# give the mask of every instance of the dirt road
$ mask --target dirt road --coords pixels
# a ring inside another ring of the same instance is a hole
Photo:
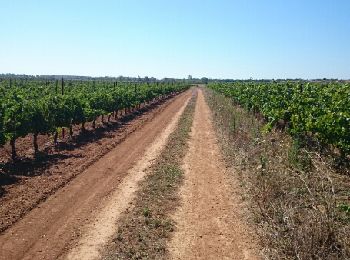
[[[205,101],[202,91],[200,89],[198,96],[189,146],[189,151],[184,160],[185,180],[184,184],[181,188],[182,205],[174,217],[178,228],[172,240],[169,244],[170,255],[174,259],[259,259],[256,250],[256,246],[255,242],[252,238],[252,232],[244,220],[241,202],[238,195],[233,192],[234,190],[239,191],[239,184],[235,182],[233,178],[226,173],[226,169],[222,160],[212,124],[210,111]]]
[[[110,224],[116,220],[116,214],[126,209],[132,200],[132,194],[137,186],[137,182],[142,176],[142,171],[158,153],[175,124],[186,102],[190,96],[190,91],[178,97],[157,116],[140,129],[133,133],[123,142],[113,149],[72,181],[30,212],[24,218],[0,235],[0,259],[48,259],[65,258],[68,251],[70,258],[86,259],[85,257],[94,258],[102,240],[108,239],[108,228],[116,228]],[[98,232],[93,228],[96,223],[106,230]],[[96,239],[88,239],[88,245],[85,239],[97,235]],[[81,249],[69,251],[75,246]],[[126,196],[117,195],[118,191]],[[90,247],[94,250],[85,250]]]

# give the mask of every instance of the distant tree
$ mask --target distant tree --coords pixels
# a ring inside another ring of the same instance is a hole
[[[202,77],[201,80],[202,84],[208,84],[208,78],[204,77]]]

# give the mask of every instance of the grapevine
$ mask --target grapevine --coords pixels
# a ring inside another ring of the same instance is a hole
[[[50,134],[54,136],[55,144],[57,141],[57,136],[60,129],[69,128],[72,136],[72,126],[80,124],[84,131],[86,122],[94,122],[100,116],[106,116],[110,119],[111,115],[123,109],[130,111],[131,108],[140,107],[141,103],[149,102],[156,98],[173,93],[182,91],[189,87],[186,83],[125,83],[106,81],[71,81],[67,82],[62,79],[59,85],[59,81],[35,80],[4,80],[0,82],[0,146],[9,141],[12,148],[12,158],[16,160],[16,140],[20,137],[24,137],[29,134],[33,134],[33,143],[35,154],[37,154],[39,150],[37,139],[38,134]]]
[[[343,157],[350,153],[350,86],[348,83],[332,82],[328,83],[310,82],[248,82],[239,81],[232,83],[210,83],[209,87],[225,95],[230,97],[237,103],[249,110],[256,112],[260,112],[265,118],[267,122],[267,129],[281,122],[288,126],[288,131],[294,136],[312,136],[326,144],[332,145],[338,149]]]

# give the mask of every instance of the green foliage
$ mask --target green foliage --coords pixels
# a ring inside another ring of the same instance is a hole
[[[4,144],[5,142],[5,135],[3,126],[4,120],[4,111],[3,104],[0,104],[0,146]]]
[[[346,204],[340,204],[338,207],[340,210],[348,214],[350,214],[350,205]]]
[[[263,83],[259,82],[237,82],[233,83],[214,83],[207,85],[211,88],[227,96],[232,97],[234,101],[249,110],[256,112],[260,112],[267,120],[266,131],[274,125],[281,122],[288,126],[288,129],[293,136],[312,135],[319,140],[324,143],[330,144],[339,149],[342,154],[349,154],[350,150],[350,85],[347,83],[339,83],[335,82],[327,83],[276,82]]]
[[[147,102],[162,95],[180,91],[190,87],[186,84],[180,83],[117,83],[110,81],[62,81],[63,86],[61,90],[56,87],[57,81],[37,80],[20,80],[10,84],[10,80],[2,80],[0,83],[0,145],[3,145],[6,141],[31,134],[45,134],[52,133],[63,127],[69,127],[73,124],[79,124],[95,120],[98,116],[107,115],[119,110],[136,106],[144,102]]]

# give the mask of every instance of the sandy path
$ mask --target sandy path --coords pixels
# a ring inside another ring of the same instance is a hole
[[[133,133],[124,141],[87,169],[66,186],[58,191],[38,207],[34,209],[13,226],[0,235],[0,259],[54,259],[64,256],[78,238],[83,236],[78,244],[80,248],[84,248],[84,239],[93,233],[106,240],[108,235],[100,234],[92,229],[90,233],[82,227],[92,227],[94,223],[101,224],[97,219],[103,214],[112,213],[104,218],[108,223],[101,225],[108,230],[111,222],[116,220],[113,214],[124,209],[131,199],[116,195],[116,189],[121,189],[125,196],[131,196],[135,187],[135,183],[140,176],[129,177],[130,174],[135,174],[135,169],[141,170],[147,166],[147,160],[151,160],[153,156],[144,155],[148,147],[153,147],[152,151],[155,155],[166,137],[163,133],[165,129],[171,130],[166,127],[172,124],[173,120],[189,98],[192,93],[188,92],[178,97],[157,116],[143,127]],[[92,246],[98,248],[99,242],[90,241]],[[130,185],[130,191],[122,188],[126,184]],[[119,201],[121,206],[111,210],[111,205],[119,205]],[[96,256],[96,249],[87,253]],[[152,143],[157,143],[154,147]],[[77,250],[76,252],[86,252]]]
[[[202,91],[200,89],[198,96],[188,153],[184,159],[185,181],[180,191],[183,204],[174,216],[178,228],[169,244],[170,255],[174,259],[260,259],[256,252],[256,245],[251,237],[252,232],[244,220],[242,206],[238,195],[231,192],[234,190],[239,190],[239,185],[231,177],[226,174],[226,170],[222,160],[212,124],[210,111],[204,99]]]

